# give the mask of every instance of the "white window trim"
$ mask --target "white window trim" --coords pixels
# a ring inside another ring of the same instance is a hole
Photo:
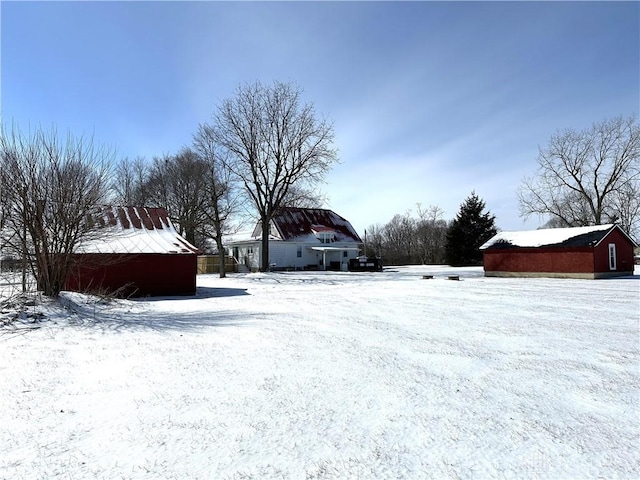
[[[612,243],[611,243],[609,244],[608,245],[608,252],[609,266],[610,270],[614,271],[617,270],[617,261],[616,248],[616,244]]]
[[[317,237],[320,241],[322,244],[326,244],[333,243],[334,241],[334,233],[332,232],[320,232],[317,236]]]

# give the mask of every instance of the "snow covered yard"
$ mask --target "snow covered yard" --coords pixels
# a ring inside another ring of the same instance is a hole
[[[0,330],[0,478],[230,478],[639,478],[640,467],[640,277],[607,280],[513,279],[484,278],[478,268],[402,267],[379,273],[280,273],[198,277],[197,297],[96,303],[78,294],[63,295],[77,313],[49,311],[50,319],[33,330]],[[445,280],[452,273],[460,275],[461,281]],[[423,281],[424,273],[436,278]]]

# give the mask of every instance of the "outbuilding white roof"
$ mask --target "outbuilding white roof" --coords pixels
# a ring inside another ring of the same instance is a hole
[[[525,231],[504,231],[500,232],[483,244],[480,248],[481,251],[492,247],[496,248],[502,246],[507,247],[538,247],[565,244],[573,239],[584,236],[586,244],[592,237],[599,240],[610,230],[616,225],[610,224],[592,226],[564,228],[544,229]],[[602,235],[590,235],[598,232],[602,232]]]
[[[158,208],[106,206],[100,208],[92,215],[92,219],[98,226],[91,236],[79,245],[75,253],[86,254],[194,254],[198,253],[198,249],[185,240],[175,229],[165,209]]]

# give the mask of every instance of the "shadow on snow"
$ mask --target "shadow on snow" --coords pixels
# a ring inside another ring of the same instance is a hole
[[[138,302],[153,302],[171,300],[182,300],[187,301],[197,299],[215,298],[230,297],[250,295],[247,291],[247,289],[230,288],[196,287],[196,295],[180,296],[162,296],[146,297],[132,298],[131,301]]]
[[[188,301],[249,295],[245,289],[198,287],[195,296],[173,296],[140,298],[127,300],[113,299],[102,301],[96,297],[84,296],[76,298],[74,294],[60,295],[60,304],[75,315],[69,322],[76,326],[91,328],[97,327],[109,331],[132,331],[141,330],[164,331],[198,331],[204,328],[213,327],[246,326],[266,319],[264,314],[259,317],[249,316],[245,313],[223,309],[216,311],[208,310],[189,310]],[[144,308],[160,301],[180,301],[185,310],[157,312],[154,308]]]

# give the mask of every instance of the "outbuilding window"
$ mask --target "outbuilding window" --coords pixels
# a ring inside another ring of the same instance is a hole
[[[617,268],[616,255],[616,245],[612,243],[611,242],[608,246],[609,254],[609,266],[610,270],[616,270]]]
[[[297,246],[297,258],[301,258],[302,256],[302,246],[298,245],[300,246]]]

